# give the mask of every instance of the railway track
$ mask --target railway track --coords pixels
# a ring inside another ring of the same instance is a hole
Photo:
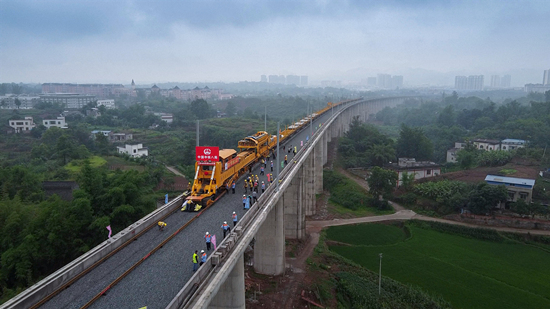
[[[230,194],[226,192],[216,198],[216,202],[190,217],[191,213],[180,213],[177,208],[163,217],[162,221],[169,220],[170,233],[168,237],[160,237],[162,232],[156,233],[150,230],[156,226],[156,221],[140,233],[77,277],[31,308],[80,308],[131,307],[139,308],[145,306],[156,308],[145,294],[153,292],[142,289],[130,292],[136,297],[126,296],[112,296],[116,294],[125,293],[132,290],[133,284],[128,282],[143,280],[156,282],[154,276],[148,275],[151,280],[140,279],[142,271],[136,274],[136,269],[161,268],[161,264],[166,264],[162,253],[157,257],[164,247],[177,247],[169,250],[185,251],[182,255],[189,268],[186,272],[176,268],[173,274],[168,270],[169,282],[179,282],[190,278],[191,258],[192,248],[199,249],[205,246],[201,236],[208,230],[207,225],[211,229],[226,218],[229,222],[231,211],[236,211],[242,221],[245,212],[241,209],[240,194]],[[93,279],[80,280],[97,268],[109,268],[100,265],[114,257],[116,261],[111,263],[111,269],[101,271],[96,281],[111,282],[101,285],[96,283],[88,285]],[[305,141],[306,129],[286,139],[280,146],[291,143],[301,148],[299,142],[300,138]],[[171,283],[166,283],[168,290],[163,298],[171,299],[180,290],[176,285],[173,289]],[[270,196],[269,189],[259,197],[261,201]],[[59,293],[72,288],[73,291],[68,292],[69,296],[60,297]],[[280,152],[276,165],[284,158],[285,153]],[[325,115],[314,121],[315,125],[330,115]],[[237,191],[241,192],[243,180],[238,181]],[[203,220],[196,220],[207,212],[211,213]],[[130,256],[127,258],[116,256],[123,251],[127,251],[123,255]],[[129,248],[139,242],[144,242],[137,248]],[[162,270],[160,277],[166,276],[166,270]],[[286,168],[279,174],[284,178]],[[172,267],[181,265],[177,263],[171,263]],[[260,169],[257,165],[254,174]],[[221,237],[221,232],[210,233],[217,234]],[[113,298],[121,298],[115,302]],[[129,277],[133,277],[126,280],[122,280]],[[290,160],[289,165],[294,161]],[[142,252],[147,252],[144,256]],[[127,261],[133,259],[131,263]],[[152,283],[157,289],[157,285]]]

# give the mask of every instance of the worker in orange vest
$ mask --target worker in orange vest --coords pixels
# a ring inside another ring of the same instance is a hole
[[[227,233],[230,232],[230,227],[227,223],[225,220],[221,227],[223,231],[223,237],[225,238]]]
[[[233,226],[235,227],[238,221],[238,217],[236,213],[237,212],[233,212],[232,216],[233,222]]]
[[[203,251],[205,250],[201,250],[201,259],[200,266],[201,266],[205,263],[207,259],[207,254]]]
[[[232,190],[232,194],[235,194],[235,187],[236,185],[234,180],[232,183],[232,188],[231,186]]]
[[[211,244],[212,236],[208,233],[210,232],[206,232],[206,235],[204,236],[206,243],[206,245],[208,252],[211,248]]]

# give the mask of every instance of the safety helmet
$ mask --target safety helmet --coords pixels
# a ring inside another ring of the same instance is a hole
[[[264,182],[265,181],[262,181],[262,185]]]
[[[236,212],[233,212],[234,215]]]
[[[227,224],[227,221],[224,221],[224,224]]]
[[[204,253],[204,250],[201,250],[201,253]]]
[[[209,235],[209,232],[206,232],[206,235]]]
[[[243,197],[246,197],[246,195],[243,195]]]

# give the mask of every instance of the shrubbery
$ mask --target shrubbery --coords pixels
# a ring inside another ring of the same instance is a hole
[[[376,275],[370,271],[367,275],[363,273],[339,272],[336,277],[336,293],[339,304],[345,308],[447,308],[451,308],[450,304],[441,298],[434,298],[417,288],[406,286],[388,278],[383,278],[382,283],[382,293],[378,296],[378,283]]]
[[[427,182],[415,185],[414,192],[419,195],[430,199],[436,202],[437,206],[444,207],[446,211],[457,211],[463,208],[467,208],[475,214],[484,214],[488,212],[500,202],[506,201],[507,195],[506,189],[503,185],[499,186],[490,185],[484,182],[474,185],[458,181],[443,180],[437,181]]]
[[[330,192],[330,201],[338,204],[349,209],[356,210],[361,206],[365,206],[368,205],[371,199],[364,190],[351,180],[344,176],[333,171],[329,171],[325,170],[323,173],[323,187]]]

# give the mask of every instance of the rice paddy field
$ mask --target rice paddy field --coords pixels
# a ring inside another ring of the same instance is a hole
[[[483,240],[454,233],[444,233],[420,224],[408,224],[404,226],[377,224],[363,224],[359,225],[330,227],[326,232],[327,239],[340,243],[329,242],[330,250],[374,272],[378,272],[380,260],[379,253],[383,253],[382,264],[382,274],[403,283],[417,286],[431,294],[441,296],[452,304],[453,308],[550,308],[550,247],[543,245],[532,245],[502,237],[495,232],[496,240]]]

